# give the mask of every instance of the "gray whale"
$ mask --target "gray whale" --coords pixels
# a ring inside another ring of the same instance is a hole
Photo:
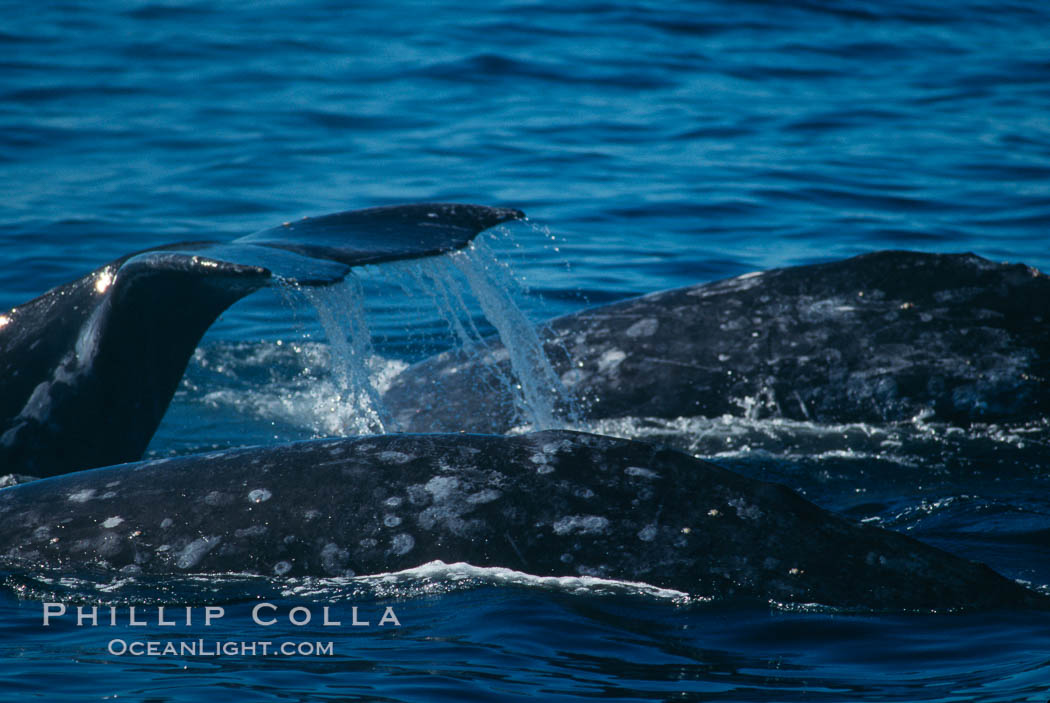
[[[557,373],[582,404],[582,419],[743,415],[809,420],[825,423],[898,421],[923,413],[950,423],[989,422],[1045,416],[1050,409],[1050,278],[1026,265],[994,263],[971,254],[945,255],[886,250],[830,263],[773,270],[644,296],[555,319],[545,330],[545,347]],[[383,398],[404,432],[503,432],[519,423],[511,400],[487,391],[495,384],[479,382],[494,364],[508,374],[507,354],[497,340],[480,349],[455,350],[421,362],[398,376]]]
[[[195,345],[219,312],[246,294],[279,280],[322,286],[342,279],[353,265],[432,255],[464,246],[481,229],[522,215],[519,211],[430,204],[344,213],[291,224],[229,243],[187,242],[130,255],[0,316],[0,462],[6,472],[61,475],[0,490],[0,568],[71,571],[94,569],[128,574],[237,573],[276,575],[342,576],[399,570],[435,560],[517,568],[538,575],[591,575],[646,582],[698,596],[897,610],[1046,606],[1047,599],[978,565],[877,527],[856,525],[814,506],[782,486],[749,479],[679,453],[623,440],[556,430],[520,437],[476,435],[397,435],[300,443],[77,471],[139,458],[157,425]],[[708,415],[733,411],[733,397],[759,398],[758,412],[819,420],[892,419],[927,410],[954,421],[1046,414],[1048,279],[1030,268],[993,264],[977,257],[884,252],[837,263],[768,272],[652,295],[563,318],[550,325],[547,346],[563,379],[583,396],[589,417]],[[497,343],[424,362],[401,375],[387,395],[405,428],[504,431],[515,422],[508,402],[478,392],[482,356],[503,363]]]
[[[338,282],[355,266],[431,256],[466,246],[476,234],[496,224],[525,217],[520,211],[471,205],[425,203],[343,212],[289,223],[229,242],[185,242],[128,255],[0,315],[0,469],[40,477],[140,459],[160,422],[195,347],[206,330],[229,305],[260,288],[278,283],[318,286]]]
[[[342,576],[381,573],[413,567],[434,560],[509,567],[540,576],[585,575],[644,582],[704,598],[760,600],[783,604],[815,603],[846,608],[909,610],[1016,607],[1046,608],[1047,599],[979,565],[881,528],[854,524],[815,506],[784,487],[744,477],[680,453],[636,442],[565,431],[549,431],[524,436],[396,435],[314,441],[131,464],[68,474],[0,490],[0,568],[54,569],[69,576],[86,569],[148,575],[243,573],[284,576]]]

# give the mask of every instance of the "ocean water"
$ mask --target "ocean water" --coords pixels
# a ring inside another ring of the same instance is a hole
[[[459,201],[522,208],[531,219],[484,235],[482,246],[511,268],[501,279],[533,321],[650,291],[889,248],[972,253],[1050,270],[1050,6],[1038,2],[934,1],[537,3],[119,2],[43,2],[0,2],[0,308],[12,307],[132,250],[179,240],[231,238],[306,215],[412,201]],[[26,573],[6,574],[0,598],[0,696],[5,700],[346,700],[756,700],[1044,701],[1050,698],[1050,617],[1031,613],[845,613],[697,602],[627,584],[548,580],[458,566],[432,565],[414,572],[343,583],[233,577],[152,583]],[[786,483],[827,508],[919,537],[1046,590],[1050,584],[1050,419],[960,429],[928,423],[820,425],[744,418],[657,422],[634,417],[588,429],[668,443],[745,473]],[[206,336],[151,447],[150,456],[356,432],[342,403],[333,349],[310,301],[292,290],[261,291],[231,308]],[[371,369],[378,379],[459,341],[447,310],[419,292],[428,272],[402,266],[362,270],[354,280],[371,335]],[[332,655],[135,656],[110,652],[114,639],[258,640],[332,643]],[[102,602],[123,609],[115,627],[42,626],[43,600]],[[130,627],[125,609],[135,604],[153,618],[162,604],[226,607],[215,625]],[[250,609],[258,601],[277,604],[281,619],[264,631],[250,622]],[[493,330],[478,303],[457,314],[481,335]],[[310,625],[289,624],[287,612],[300,605],[314,611]],[[401,627],[376,625],[387,607],[395,609]],[[373,627],[346,626],[356,605]],[[345,627],[320,625],[325,604]]]

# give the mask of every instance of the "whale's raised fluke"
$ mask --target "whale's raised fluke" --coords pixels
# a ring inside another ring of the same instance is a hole
[[[463,248],[481,231],[509,221],[524,219],[525,215],[520,210],[461,204],[424,203],[408,205],[380,207],[338,213],[291,222],[235,240],[235,244],[261,246],[282,250],[309,257],[325,259],[353,266],[427,257]]]
[[[472,205],[419,204],[365,209],[300,220],[226,243],[204,241],[172,244],[122,257],[71,283],[59,287],[0,316],[0,470],[42,477],[139,459],[160,422],[193,351],[205,331],[226,308],[249,293],[279,281],[308,285],[325,285],[341,281],[354,266],[437,255],[466,246],[480,232],[494,225],[525,217],[520,211]]]

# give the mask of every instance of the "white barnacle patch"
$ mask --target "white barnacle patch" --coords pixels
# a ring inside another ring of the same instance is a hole
[[[176,567],[182,569],[188,569],[193,567],[199,563],[201,559],[205,556],[221,542],[221,537],[217,536],[207,536],[196,539],[185,547],[180,553],[176,561]]]
[[[283,576],[292,570],[292,565],[290,562],[282,560],[275,564],[273,570],[275,575],[279,576]]]
[[[304,514],[304,518],[309,521],[316,519],[321,516],[321,512],[315,509],[307,509]]]
[[[465,527],[465,523],[460,517],[462,510],[457,506],[453,506],[446,504],[441,506],[431,506],[422,511],[419,515],[417,521],[420,526],[427,530],[433,529],[437,524],[442,523],[450,530],[455,533],[461,533]]]
[[[71,502],[80,503],[84,503],[92,499],[96,493],[95,489],[84,489],[68,495],[67,500]]]
[[[354,572],[346,566],[350,556],[349,550],[340,548],[338,544],[329,541],[320,552],[322,568],[329,574],[334,575],[353,576]]]
[[[256,537],[264,535],[268,532],[268,528],[263,525],[253,525],[247,528],[237,529],[234,533],[237,538]]]
[[[431,496],[422,484],[414,484],[409,486],[405,489],[409,503],[416,506],[423,505],[431,502]]]
[[[398,526],[402,523],[402,519],[395,515],[385,515],[383,522],[386,527],[394,527]]]
[[[439,476],[433,478],[425,484],[425,488],[432,496],[435,501],[440,501],[448,499],[459,486],[459,480],[454,477]]]
[[[391,543],[390,553],[396,556],[401,556],[408,553],[414,548],[415,542],[413,537],[406,533],[401,533],[394,536]]]
[[[551,442],[543,445],[542,449],[545,454],[556,454],[560,452],[569,450],[573,447],[573,443],[567,440],[561,440],[556,442]]]
[[[389,498],[384,501],[384,505],[391,508],[396,508],[403,504],[403,499],[396,496],[394,496]]]
[[[102,528],[114,528],[123,523],[124,519],[119,516],[110,517],[101,523]]]
[[[573,533],[578,534],[600,534],[605,532],[609,525],[609,521],[606,517],[591,515],[575,515],[562,517],[552,525],[555,534],[560,535],[564,535]]]
[[[549,458],[545,454],[538,452],[531,455],[530,460],[537,465],[536,471],[540,474],[546,474],[554,471],[554,467],[549,464]]]
[[[659,321],[655,318],[646,318],[633,323],[626,331],[626,335],[631,338],[646,337],[652,336],[657,330],[659,326]]]
[[[484,489],[472,494],[467,497],[467,502],[473,504],[482,504],[494,501],[500,498],[502,494],[501,492],[495,489]]]
[[[248,497],[248,501],[255,504],[261,503],[267,501],[272,497],[272,493],[268,490],[264,488],[258,488],[260,489],[255,489],[249,492]]]
[[[412,460],[414,457],[398,451],[383,451],[378,454],[378,458],[384,463],[397,464],[404,464]]]
[[[764,272],[758,271],[744,274],[728,280],[715,283],[696,286],[689,290],[687,295],[700,298],[705,298],[722,295],[728,292],[737,292],[749,290],[759,285],[760,281],[756,280],[762,276]]]
[[[735,498],[728,501],[728,504],[735,509],[739,518],[750,520],[757,520],[762,517],[762,512],[757,506],[749,504],[742,498]]]
[[[605,351],[598,360],[598,373],[608,373],[616,369],[626,357],[626,353],[618,349],[613,349]]]
[[[213,490],[206,495],[203,500],[205,504],[214,507],[218,507],[230,502],[230,498],[224,493],[217,490]]]
[[[648,479],[656,479],[660,477],[658,473],[646,468],[634,466],[630,466],[624,469],[624,474],[631,476]]]
[[[647,542],[651,541],[658,535],[658,528],[654,525],[647,525],[636,534],[641,541]]]

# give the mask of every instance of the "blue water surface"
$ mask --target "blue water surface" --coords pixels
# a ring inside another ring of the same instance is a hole
[[[1050,5],[1038,2],[900,0],[823,2],[486,2],[78,2],[0,2],[0,309],[14,306],[135,249],[181,240],[231,238],[305,215],[410,201],[460,201],[521,208],[532,218],[488,237],[529,291],[524,306],[538,319],[637,294],[773,267],[823,261],[886,248],[961,252],[1050,269]],[[282,626],[281,637],[335,641],[334,657],[133,657],[108,654],[106,644],[131,628],[41,627],[41,600],[69,597],[78,587],[16,573],[0,598],[0,696],[5,700],[357,700],[756,700],[1045,701],[1050,693],[1050,618],[1004,612],[934,615],[802,613],[487,582],[356,594],[336,585],[221,583],[213,591],[121,584],[88,599],[118,602],[226,603],[244,612],[248,601],[399,609],[401,629],[355,631]],[[922,425],[900,429],[738,427],[692,449],[742,471],[783,481],[825,506],[930,540],[1042,588],[1050,583],[1050,452],[1045,417],[1023,435],[982,427],[965,436]],[[303,370],[249,364],[259,348],[325,342],[309,307],[289,294],[269,290],[238,303],[209,332],[150,451],[155,454],[315,436],[324,429],[263,411]],[[437,311],[402,300],[380,272],[363,273],[377,354],[407,363],[452,343]],[[233,619],[215,630],[178,627],[177,636],[256,637]],[[214,389],[225,384],[259,393],[252,407],[224,404]],[[844,455],[881,432],[903,449]],[[757,458],[737,451],[736,431],[763,450]]]

